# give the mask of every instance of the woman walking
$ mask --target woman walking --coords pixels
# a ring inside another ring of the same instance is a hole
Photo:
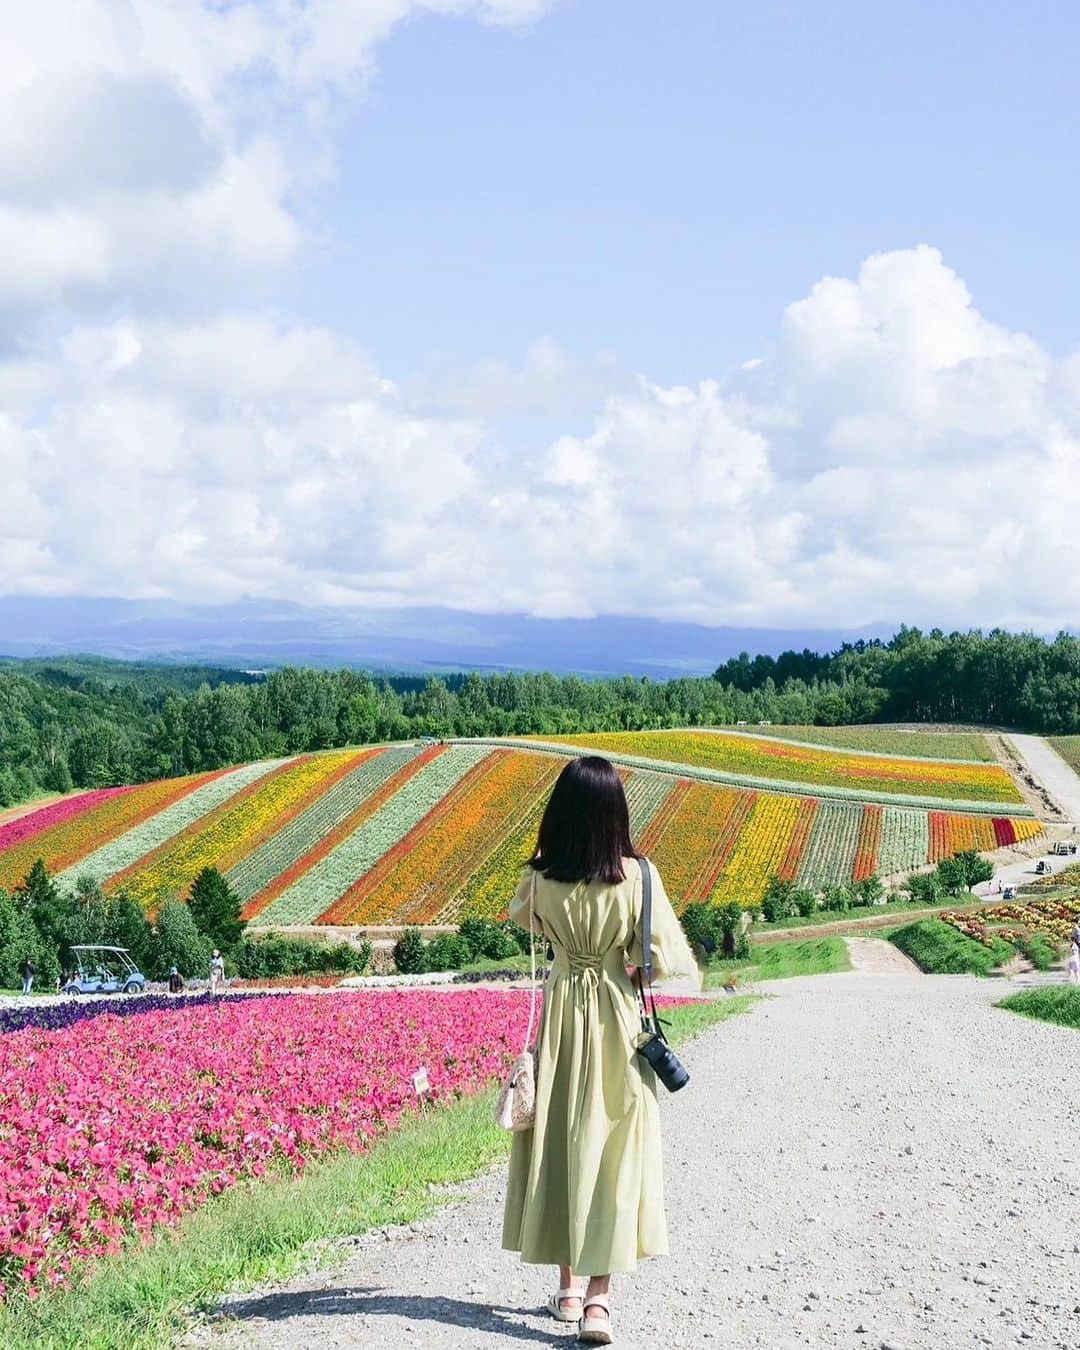
[[[520,1253],[524,1262],[558,1265],[560,1286],[547,1305],[557,1320],[579,1322],[579,1342],[611,1345],[610,1274],[633,1271],[638,1259],[667,1253],[660,1128],[654,1071],[635,1053],[640,1020],[630,969],[642,965],[642,868],[651,865],[639,858],[631,842],[627,802],[621,780],[609,760],[589,755],[570,762],[558,778],[540,824],[538,845],[509,909],[512,921],[542,934],[554,953],[538,1038],[535,1125],[514,1135],[501,1245]],[[658,876],[653,868],[651,953],[656,977],[687,973],[700,982],[698,967]]]

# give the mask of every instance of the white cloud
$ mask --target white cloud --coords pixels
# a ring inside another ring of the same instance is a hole
[[[23,321],[40,307],[135,298],[143,287],[211,298],[227,277],[280,266],[295,255],[302,236],[289,197],[325,160],[328,111],[362,89],[372,70],[376,45],[405,19],[436,12],[505,26],[524,23],[540,15],[548,0],[287,0],[273,5],[251,0],[42,0],[8,9],[0,53],[0,312],[14,309]]]
[[[588,430],[508,448],[499,421],[562,389],[576,417],[581,392],[568,359],[547,343],[474,384],[450,416],[379,377],[355,346],[322,329],[283,326],[247,314],[187,325],[132,319],[80,327],[0,363],[0,470],[7,489],[0,556],[8,590],[222,599],[253,595],[326,603],[434,603],[555,615],[631,612],[720,623],[852,625],[877,620],[1067,625],[1080,607],[1080,357],[1057,362],[1028,338],[988,323],[935,251],[921,248],[869,259],[855,280],[826,280],[786,311],[775,355],[721,383],[669,388],[611,373],[612,393],[597,397]],[[586,366],[585,387],[595,387],[597,366]]]

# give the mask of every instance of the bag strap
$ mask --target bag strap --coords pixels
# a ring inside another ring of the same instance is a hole
[[[652,880],[651,865],[646,857],[638,857],[642,886],[642,963],[636,971],[637,986],[644,1029],[664,1038],[656,1007],[652,983]],[[648,1004],[645,991],[646,984],[648,989]]]
[[[534,905],[537,881],[537,870],[533,868],[530,882],[529,899],[529,938],[531,987],[530,998],[530,1011],[523,1052],[527,1052],[531,1043],[536,1011],[537,995],[535,951],[535,935],[533,925]]]

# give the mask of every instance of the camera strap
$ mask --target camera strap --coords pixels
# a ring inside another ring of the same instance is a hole
[[[643,1030],[665,1040],[660,1019],[657,1012],[652,985],[652,884],[651,865],[645,857],[638,858],[642,884],[642,950],[643,960],[636,973],[637,990],[639,998]],[[648,1003],[646,999],[646,984],[648,992]]]

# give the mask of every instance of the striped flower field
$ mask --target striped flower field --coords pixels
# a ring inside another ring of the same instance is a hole
[[[467,915],[502,915],[535,836],[544,802],[568,755],[502,743],[464,742],[423,746],[404,744],[301,755],[217,772],[66,798],[21,817],[0,832],[0,886],[15,886],[38,857],[67,884],[91,874],[110,891],[123,889],[152,912],[169,895],[185,896],[199,870],[209,864],[224,872],[245,903],[245,915],[254,926],[451,922]],[[711,781],[693,764],[656,770],[623,762],[621,769],[637,845],[655,860],[676,903],[733,901],[756,907],[772,874],[810,886],[901,874],[962,849],[993,850],[1037,836],[1043,826],[1028,815],[952,810],[939,798],[932,809]],[[921,761],[922,785],[946,782],[938,770],[960,770],[956,790],[973,791],[972,771],[997,770],[995,766]],[[660,748],[641,733],[588,738],[610,752]],[[670,753],[692,733],[663,733]]]

